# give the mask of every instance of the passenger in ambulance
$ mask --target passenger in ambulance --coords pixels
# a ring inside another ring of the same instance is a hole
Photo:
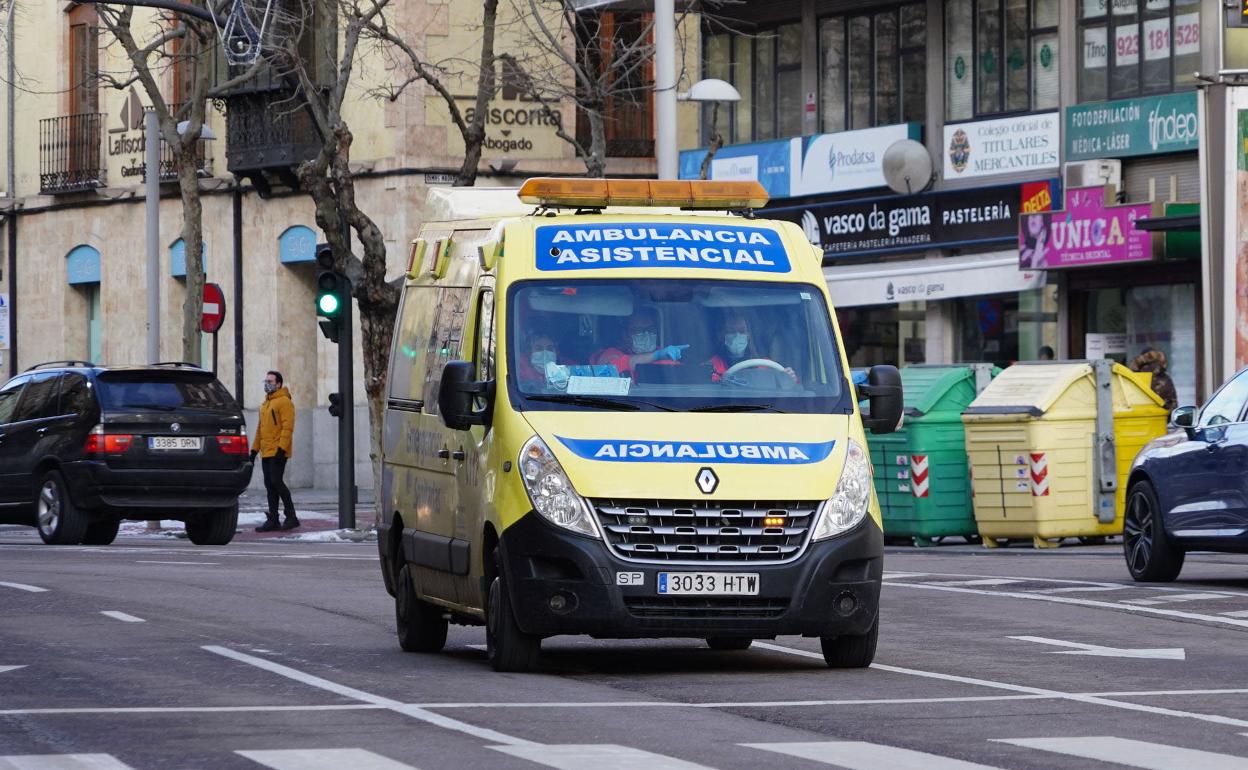
[[[723,382],[725,374],[731,367],[743,361],[753,359],[772,360],[760,354],[756,347],[748,319],[740,313],[730,313],[724,316],[719,343],[719,351],[709,359],[712,371],[711,378],[713,382]],[[797,374],[793,368],[785,366],[782,370],[793,382],[797,382]],[[770,367],[750,367],[753,369]]]
[[[527,342],[517,359],[517,376],[524,390],[535,390],[544,388],[547,384],[547,364],[559,364],[559,348],[554,338],[545,332],[535,331],[528,336]]]
[[[621,377],[631,375],[634,366],[648,364],[679,364],[684,351],[689,344],[672,344],[660,347],[658,332],[658,314],[652,307],[638,308],[628,320],[623,341],[618,345],[600,350],[590,358],[593,365],[613,365]]]

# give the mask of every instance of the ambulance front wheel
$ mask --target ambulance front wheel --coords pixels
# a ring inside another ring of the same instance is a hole
[[[879,620],[878,615],[867,633],[860,635],[843,635],[821,638],[822,653],[829,668],[866,668],[873,662],[878,640]]]
[[[445,645],[448,629],[448,622],[440,608],[418,598],[414,588],[410,567],[405,564],[399,572],[395,598],[396,610],[396,629],[401,649],[407,652],[421,652],[430,653],[440,651]]]
[[[536,669],[542,637],[525,634],[518,626],[508,592],[500,576],[495,576],[490,586],[486,611],[487,656],[494,670],[501,672],[529,672]]]

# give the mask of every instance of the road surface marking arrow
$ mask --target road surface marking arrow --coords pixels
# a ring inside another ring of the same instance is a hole
[[[1150,659],[1185,660],[1185,648],[1152,648],[1130,649],[1108,647],[1033,636],[1011,636],[1010,639],[1054,646],[1072,648],[1067,650],[1051,651],[1051,654],[1084,655],[1093,656]]]

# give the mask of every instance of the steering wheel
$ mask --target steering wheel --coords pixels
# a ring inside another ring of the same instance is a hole
[[[722,377],[728,377],[744,369],[758,367],[763,367],[772,369],[781,372],[785,372],[785,367],[774,360],[763,358],[754,358],[741,361],[733,365],[723,372]]]

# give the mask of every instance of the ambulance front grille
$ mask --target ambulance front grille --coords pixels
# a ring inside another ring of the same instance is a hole
[[[800,555],[808,542],[818,503],[799,501],[760,502],[625,500],[597,499],[591,501],[608,545],[617,556],[630,561],[668,563],[762,563],[787,561]]]

